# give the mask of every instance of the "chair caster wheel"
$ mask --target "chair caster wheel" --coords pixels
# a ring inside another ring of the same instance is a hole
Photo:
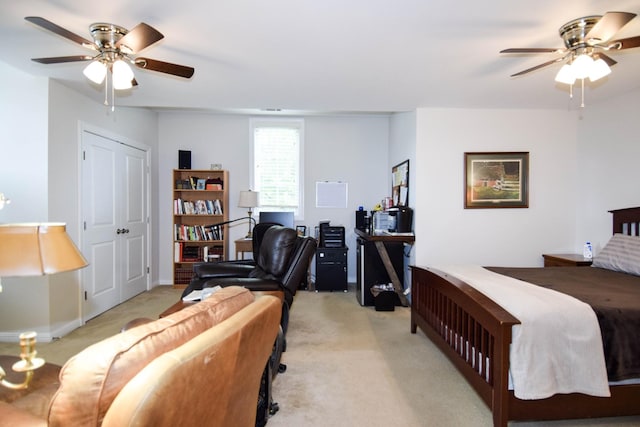
[[[274,415],[279,411],[279,406],[277,402],[272,402],[269,407],[269,415],[273,416]]]
[[[279,364],[278,369],[278,373],[284,373],[286,371],[287,367],[287,366],[288,365],[280,363],[282,364]]]

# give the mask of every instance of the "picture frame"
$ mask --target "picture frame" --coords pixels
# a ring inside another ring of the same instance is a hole
[[[197,179],[196,186],[196,190],[205,190],[206,186],[206,179]]]
[[[306,226],[304,225],[297,225],[296,228],[297,235],[302,237],[306,236]]]
[[[465,194],[464,209],[483,208],[528,208],[529,188],[529,152],[464,152],[464,170]]]
[[[409,161],[408,159],[392,167],[392,202],[393,206],[402,206],[407,207],[409,203]]]

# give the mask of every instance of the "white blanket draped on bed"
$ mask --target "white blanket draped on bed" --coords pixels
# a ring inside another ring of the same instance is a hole
[[[596,316],[590,306],[570,296],[516,279],[498,274],[478,266],[456,265],[454,266],[434,267],[459,279],[474,287],[501,306],[518,319],[522,324],[512,327],[512,342],[510,350],[510,378],[515,396],[521,399],[543,399],[555,394],[577,392],[595,396],[610,397],[600,329]]]

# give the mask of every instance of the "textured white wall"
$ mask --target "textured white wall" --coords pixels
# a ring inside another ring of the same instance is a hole
[[[370,208],[391,192],[387,187],[389,170],[387,166],[388,136],[388,115],[374,116],[305,116],[305,139],[304,143],[305,169],[305,218],[297,224],[307,226],[308,233],[323,219],[330,219],[332,224],[345,226],[347,239],[350,281],[355,281],[355,237],[353,231],[355,224],[355,210],[361,205]],[[230,218],[246,216],[245,209],[237,207],[238,194],[249,187],[249,169],[250,117],[214,114],[161,113],[160,118],[160,155],[158,184],[160,188],[159,211],[160,230],[159,243],[161,265],[160,278],[161,283],[171,283],[172,235],[171,223],[172,195],[171,170],[178,166],[178,149],[192,150],[192,169],[208,169],[211,163],[222,163],[224,169],[228,169],[230,174],[229,199]],[[315,185],[317,181],[340,181],[348,183],[348,205],[346,209],[316,209],[315,204]],[[241,222],[230,228],[230,242],[246,234],[247,223]],[[235,256],[232,243],[229,249]]]
[[[576,114],[571,112],[532,110],[509,111],[505,110],[418,109],[416,168],[417,177],[416,262],[420,265],[467,263],[484,265],[541,266],[543,252],[571,250],[575,239],[576,173]],[[529,209],[464,209],[464,152],[481,152],[504,151],[525,151],[530,152]]]

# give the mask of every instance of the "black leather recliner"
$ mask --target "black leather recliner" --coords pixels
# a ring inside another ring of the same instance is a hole
[[[248,260],[236,260],[216,262],[212,263],[206,262],[195,264],[193,269],[194,273],[193,280],[199,281],[206,279],[229,277],[248,277],[256,266],[256,261],[259,256],[262,240],[266,231],[273,226],[281,225],[274,223],[257,223],[253,230],[252,237],[252,259]],[[190,287],[190,289],[202,289],[197,287]]]
[[[215,272],[215,265],[199,265],[194,268],[195,274],[187,288],[183,291],[183,296],[188,295],[191,291],[211,287],[241,286],[251,290],[278,296],[283,302],[281,325],[285,334],[288,326],[288,314],[297,290],[306,279],[308,268],[317,246],[316,240],[308,236],[298,236],[295,230],[280,226],[271,226],[264,233],[255,265],[247,275],[243,276],[238,274],[234,277],[230,277],[231,273]]]

